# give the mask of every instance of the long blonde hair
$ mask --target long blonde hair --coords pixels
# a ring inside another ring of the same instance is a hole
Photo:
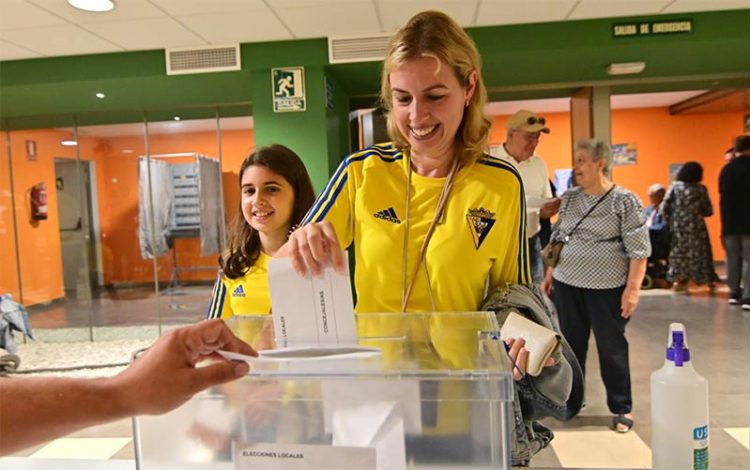
[[[456,135],[457,152],[461,162],[465,164],[475,162],[486,150],[491,122],[484,113],[484,107],[487,100],[487,93],[481,77],[481,59],[474,42],[456,22],[444,13],[436,11],[424,11],[411,18],[391,39],[382,69],[380,98],[382,106],[386,112],[388,134],[398,148],[409,148],[408,141],[399,131],[392,115],[392,97],[389,76],[394,69],[408,60],[425,56],[434,56],[452,68],[460,84],[466,88],[470,85],[470,76],[473,71],[477,71],[477,82]]]

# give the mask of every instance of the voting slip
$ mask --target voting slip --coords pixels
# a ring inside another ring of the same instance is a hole
[[[269,261],[268,270],[269,283],[277,348],[284,348],[317,345],[327,346],[356,344],[355,321],[351,287],[348,270],[342,274],[337,273],[332,267],[326,267],[319,276],[313,276],[309,273],[302,278],[293,270],[290,258],[276,258]]]

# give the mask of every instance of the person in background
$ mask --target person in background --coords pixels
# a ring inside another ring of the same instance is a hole
[[[234,380],[248,373],[249,369],[247,362],[229,361],[216,354],[219,349],[252,356],[258,355],[251,347],[237,338],[221,320],[211,320],[171,330],[160,337],[149,349],[124,371],[113,377],[92,379],[70,378],[18,378],[0,377],[0,455],[5,455],[70,433],[83,428],[137,415],[162,414],[179,406],[204,389]],[[195,365],[207,359],[215,359],[215,363],[201,368]]]
[[[551,242],[564,241],[557,267],[548,269],[541,288],[552,297],[558,312],[561,331],[573,349],[584,374],[590,334],[593,329],[599,358],[601,375],[605,386],[608,406],[613,415],[611,428],[620,433],[628,432],[633,427],[632,404],[628,342],[625,336],[625,327],[638,306],[640,289],[645,273],[647,259],[651,252],[645,215],[639,199],[630,191],[611,182],[612,154],[610,147],[605,142],[593,139],[576,142],[574,157],[574,172],[578,186],[568,190],[563,194],[560,215],[553,228]]]
[[[647,220],[646,222],[649,229],[658,231],[667,228],[667,224],[663,217],[661,209],[661,204],[666,193],[665,188],[660,184],[657,183],[652,185],[648,188],[649,205],[644,210]]]
[[[648,190],[649,204],[644,211],[652,248],[652,258],[658,260],[665,260],[669,258],[670,238],[668,225],[662,213],[662,204],[667,190],[660,184],[657,183],[650,186]]]
[[[270,314],[271,306],[267,267],[268,261],[287,240],[290,228],[300,222],[315,198],[313,187],[303,162],[296,153],[281,144],[258,148],[243,161],[239,174],[239,182],[241,193],[239,212],[235,218],[229,236],[229,248],[219,261],[222,268],[213,290],[211,302],[206,317],[226,319],[234,315]]]
[[[550,219],[546,218],[540,218],[540,230],[538,235],[540,242],[541,248],[543,249],[546,247],[550,240],[552,224]],[[555,185],[553,181],[549,180],[550,189],[553,197],[557,197],[557,190]]]
[[[345,268],[343,249],[353,244],[356,259],[354,281],[357,294],[356,312],[462,312],[478,310],[488,290],[506,283],[530,283],[523,184],[515,165],[485,154],[491,122],[483,113],[487,97],[482,79],[480,58],[474,43],[455,21],[441,12],[427,11],[415,15],[390,39],[381,76],[381,101],[387,115],[387,130],[393,142],[376,145],[345,158],[299,228],[292,233],[286,248],[297,273],[318,275],[326,265],[342,272]],[[571,388],[571,375],[561,378],[571,368],[567,361],[549,362],[538,378],[523,377],[528,357],[523,337],[509,343],[509,359],[520,367],[512,368],[515,380],[545,381],[531,394],[544,395],[539,389],[554,388],[563,401],[553,406],[564,407]],[[441,343],[439,330],[430,330],[431,344],[442,362],[453,365],[465,363],[472,356],[471,344]],[[386,332],[372,329],[359,334],[382,337]],[[453,324],[447,319],[435,327],[450,330]],[[543,396],[538,402],[553,404]]]
[[[497,156],[511,162],[516,165],[522,177],[527,204],[527,220],[526,233],[528,238],[531,269],[533,282],[538,285],[544,277],[544,270],[541,253],[542,245],[539,235],[541,219],[547,221],[560,210],[560,198],[554,198],[550,188],[548,170],[544,160],[533,154],[541,138],[541,134],[550,132],[545,119],[527,110],[520,110],[509,118],[506,127],[506,139],[504,143],[498,150]]]
[[[702,184],[703,168],[698,162],[691,161],[682,166],[676,176],[676,180],[670,187],[663,202],[663,214],[668,223],[671,236],[671,243],[667,276],[673,284],[674,292],[688,292],[689,281],[699,284],[707,284],[713,293],[718,277],[714,269],[712,251],[708,233],[704,218],[713,215],[712,205],[706,187]]]
[[[738,136],[735,142],[734,157],[722,168],[719,178],[719,186],[722,229],[722,239],[726,254],[727,282],[730,292],[729,303],[733,305],[741,304],[742,310],[750,310],[750,135]]]

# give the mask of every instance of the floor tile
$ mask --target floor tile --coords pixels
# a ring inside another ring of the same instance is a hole
[[[55,440],[40,449],[30,456],[30,458],[51,459],[80,459],[103,460],[109,459],[122,448],[131,442],[131,438],[63,438]]]
[[[552,442],[553,448],[563,468],[606,468],[610,469],[623,468],[632,469],[651,468],[651,451],[635,431],[624,434],[618,434],[611,430],[560,430],[555,433],[555,438]]]
[[[747,449],[750,450],[750,428],[746,427],[744,428],[724,428],[724,431],[731,436]]]

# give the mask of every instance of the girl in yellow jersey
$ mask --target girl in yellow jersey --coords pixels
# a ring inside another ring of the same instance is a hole
[[[239,213],[234,220],[230,233],[228,250],[220,259],[221,271],[213,289],[212,298],[206,317],[226,319],[234,315],[248,315],[269,314],[271,309],[267,272],[267,261],[286,241],[291,226],[299,223],[315,198],[311,182],[302,160],[290,149],[281,145],[272,145],[257,149],[242,162],[239,175],[241,194]]]

